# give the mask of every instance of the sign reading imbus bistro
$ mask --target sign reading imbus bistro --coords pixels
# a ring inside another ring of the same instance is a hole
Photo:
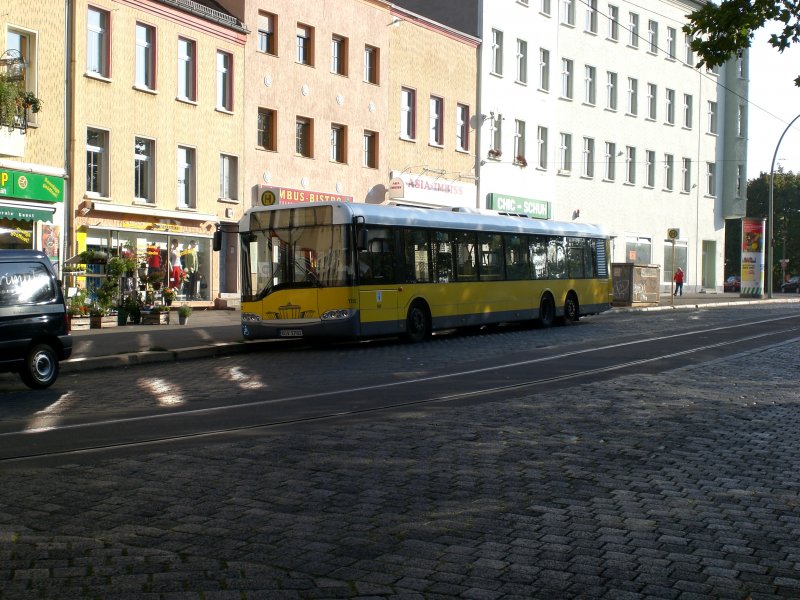
[[[49,202],[63,202],[64,196],[64,183],[63,178],[51,176],[4,169],[0,169],[0,196]]]
[[[488,196],[490,209],[508,213],[519,214],[524,214],[532,218],[547,219],[551,218],[551,207],[550,202],[546,201],[510,196],[491,192]]]

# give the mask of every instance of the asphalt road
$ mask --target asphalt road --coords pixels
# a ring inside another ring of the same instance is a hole
[[[144,366],[82,373],[63,378],[49,396],[23,403],[0,390],[0,448],[6,453],[11,431],[33,431],[74,425],[66,439],[81,441],[85,434],[78,424],[97,420],[120,421],[120,440],[134,428],[126,419],[285,397],[288,391],[352,389],[357,382],[420,380],[449,372],[470,372],[429,390],[421,384],[405,395],[408,404],[424,391],[428,396],[555,377],[590,361],[575,360],[577,350],[661,337],[670,362],[545,386],[505,389],[500,398],[473,398],[284,424],[286,404],[300,409],[311,400],[265,404],[258,417],[272,417],[273,426],[214,436],[58,457],[50,466],[27,462],[0,463],[0,598],[72,598],[800,598],[798,478],[800,452],[796,385],[784,375],[798,372],[798,305],[596,316],[576,326],[545,330],[507,329],[490,335],[448,336],[415,347],[385,342],[276,350],[233,357]],[[384,390],[363,390],[348,397],[349,408],[404,398]],[[744,323],[783,317],[777,338],[757,337],[769,329],[765,323],[746,331]],[[711,348],[721,334],[684,332],[715,329],[740,339],[734,346]],[[551,354],[566,355],[557,365],[525,362]],[[217,427],[227,425],[218,411]]]

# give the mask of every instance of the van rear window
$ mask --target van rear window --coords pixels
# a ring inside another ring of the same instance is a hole
[[[0,307],[24,304],[36,304],[55,301],[56,297],[56,291],[53,279],[45,266],[40,263],[32,262],[25,262],[21,263],[0,263]]]

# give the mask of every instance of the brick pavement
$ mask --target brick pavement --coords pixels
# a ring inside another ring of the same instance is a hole
[[[70,466],[4,472],[0,497],[0,598],[256,599],[261,598],[614,598],[752,598],[800,598],[800,399],[795,381],[784,375],[800,372],[800,356],[795,343],[653,376],[630,376],[565,389],[552,396],[529,395],[503,402],[405,412],[375,421],[327,422],[292,431],[276,429],[233,443],[219,443]]]

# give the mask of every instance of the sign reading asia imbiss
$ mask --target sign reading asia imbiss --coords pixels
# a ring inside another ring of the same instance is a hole
[[[488,194],[489,208],[497,211],[518,214],[524,214],[532,218],[547,219],[551,218],[551,203],[547,201],[518,197],[495,193]]]

